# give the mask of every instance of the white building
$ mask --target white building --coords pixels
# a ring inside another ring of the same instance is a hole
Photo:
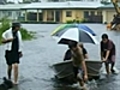
[[[24,12],[21,12],[20,9],[22,7],[26,5],[27,4],[8,4],[4,5],[0,5],[0,19],[4,18],[5,17],[6,17],[12,20],[16,20],[20,17],[24,16]]]

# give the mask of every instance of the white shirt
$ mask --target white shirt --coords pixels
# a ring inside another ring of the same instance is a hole
[[[6,40],[9,39],[13,38],[12,32],[12,28],[11,28],[7,30],[2,34],[2,38]],[[20,31],[18,31],[17,34],[18,34],[19,46],[19,52],[22,51],[22,45],[23,47],[22,42],[22,37]],[[11,50],[12,48],[12,42],[9,42],[5,44],[5,50]]]

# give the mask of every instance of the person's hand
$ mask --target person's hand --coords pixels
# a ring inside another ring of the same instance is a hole
[[[19,57],[21,58],[23,56],[22,52],[19,52]]]
[[[88,75],[84,75],[84,81],[87,81],[88,79]]]
[[[105,58],[104,57],[102,61],[104,62],[108,59]]]
[[[9,42],[12,42],[14,39],[15,38],[11,38],[6,40]]]

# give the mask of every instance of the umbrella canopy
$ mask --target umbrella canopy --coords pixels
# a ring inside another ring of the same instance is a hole
[[[52,32],[51,36],[55,36],[59,37],[65,32],[71,28],[75,28],[79,30],[87,31],[94,36],[96,36],[95,32],[87,26],[83,24],[63,24],[65,25],[61,25]]]
[[[86,43],[98,44],[98,42],[95,38],[95,37],[90,34],[89,32],[81,30],[79,30],[76,28],[72,28],[68,30],[62,35],[61,35],[57,41],[58,44],[68,44],[69,41],[74,41]],[[77,30],[76,31],[76,29],[77,29]]]

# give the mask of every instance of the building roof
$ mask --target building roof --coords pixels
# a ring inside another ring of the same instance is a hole
[[[114,9],[114,6],[111,2],[110,4],[102,6],[101,6],[98,8],[105,9]],[[120,5],[120,3],[117,4]]]
[[[0,10],[20,10],[20,8],[26,5],[29,5],[27,4],[6,4],[4,5],[0,5]]]
[[[32,3],[21,8],[22,9],[68,9],[81,8],[86,8],[84,9],[89,8],[95,9],[101,6],[103,6],[103,4],[96,2],[86,2],[74,1],[70,1],[68,2],[46,2],[36,3]]]
[[[98,2],[86,2],[74,1],[71,1],[67,2],[45,2],[39,3],[41,2],[37,3],[25,4],[10,4],[0,5],[0,10],[18,10],[22,9],[23,10],[27,9],[31,10],[42,9],[98,9],[96,8],[101,9],[112,9],[113,8],[114,10],[114,7],[112,3],[107,5],[104,5]]]

